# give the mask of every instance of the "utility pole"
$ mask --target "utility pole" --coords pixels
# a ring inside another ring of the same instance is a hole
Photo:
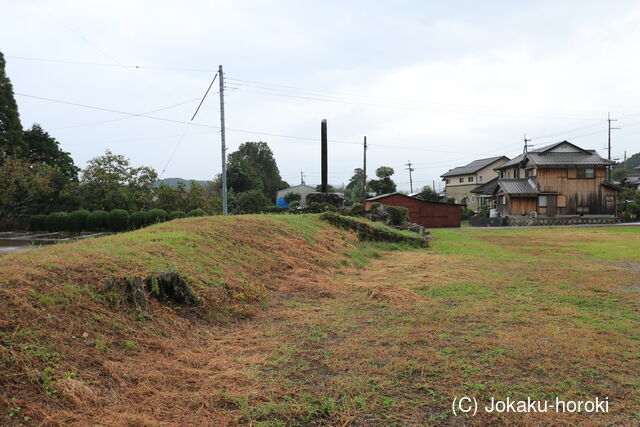
[[[328,157],[327,122],[325,118],[321,122],[321,193],[328,193]]]
[[[609,111],[607,120],[608,122],[608,142],[607,146],[608,154],[608,160],[611,161],[611,130],[620,129],[619,127],[613,127],[612,128],[611,123],[618,120],[616,119],[611,119]],[[611,179],[611,166],[610,164],[607,168],[607,180],[610,181]]]
[[[218,75],[219,79],[220,109],[221,131],[221,158],[222,164],[221,168],[222,182],[222,201],[223,215],[228,215],[227,192],[227,184],[226,161],[226,151],[225,128],[224,99],[224,78],[222,65],[219,65]]]
[[[409,171],[410,185],[410,193],[413,193],[412,174],[412,173],[414,170],[415,169],[411,167],[411,161],[408,161],[408,163],[404,165],[409,166],[406,168],[405,169]]]
[[[304,174],[302,170],[301,170],[300,174],[301,180],[301,185],[305,185],[304,178]]]
[[[366,167],[367,159],[367,138],[368,137],[364,136],[364,140],[363,161],[363,175],[364,173],[363,181],[364,179],[363,188],[363,203],[366,202],[367,196],[367,171]]]
[[[528,148],[532,146],[534,145],[530,145],[527,143],[531,141],[531,139],[527,139],[526,134],[525,132],[524,137],[524,143],[523,154],[527,154],[528,152]]]

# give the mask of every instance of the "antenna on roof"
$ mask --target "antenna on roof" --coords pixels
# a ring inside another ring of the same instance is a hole
[[[525,132],[524,137],[524,143],[523,154],[525,154],[528,152],[528,148],[534,146],[533,144],[529,144],[527,143],[531,141],[531,139],[527,139],[526,134]]]

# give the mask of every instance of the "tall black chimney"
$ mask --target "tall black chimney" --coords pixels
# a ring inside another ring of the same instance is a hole
[[[321,193],[328,193],[328,162],[327,139],[327,122],[324,118],[321,123]]]

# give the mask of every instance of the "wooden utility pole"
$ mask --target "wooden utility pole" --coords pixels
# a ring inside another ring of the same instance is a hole
[[[532,146],[534,145],[530,145],[527,143],[531,141],[531,139],[527,139],[526,134],[525,132],[524,137],[524,143],[523,154],[527,154],[528,152],[528,148]]]
[[[408,161],[408,163],[404,165],[409,166],[405,169],[409,171],[410,185],[410,193],[413,193],[412,174],[412,173],[414,170],[415,169],[410,166],[412,166],[411,161]]]
[[[364,140],[363,161],[363,176],[364,174],[363,181],[363,203],[366,202],[367,196],[367,142],[367,138],[368,137],[364,136]]]
[[[227,192],[226,154],[225,125],[224,102],[224,78],[222,65],[219,65],[219,72],[218,70],[219,81],[220,109],[221,131],[221,158],[222,164],[221,168],[222,194],[222,201],[223,215],[228,215]]]
[[[304,174],[302,170],[301,170],[300,174],[301,180],[301,185],[305,185],[304,176]]]

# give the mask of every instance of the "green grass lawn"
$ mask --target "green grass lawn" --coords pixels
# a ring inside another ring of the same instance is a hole
[[[315,216],[252,216],[223,219],[196,219],[64,247],[63,256],[50,249],[5,257],[3,295],[11,297],[11,310],[24,302],[21,330],[7,327],[14,320],[0,317],[0,362],[9,367],[0,377],[9,392],[0,393],[0,408],[21,407],[22,413],[60,423],[92,424],[98,418],[118,424],[146,424],[357,425],[472,425],[499,424],[562,425],[595,424],[638,425],[640,413],[640,227],[434,230],[430,249],[409,249],[399,244],[357,243],[353,234],[327,226]],[[154,313],[146,318],[107,304],[95,286],[79,280],[117,272],[163,271],[169,266],[201,283],[198,289],[210,308],[236,315],[222,323],[193,318],[176,307],[154,304]],[[610,414],[479,414],[475,417],[456,417],[450,408],[453,397],[472,396],[484,402],[494,398],[584,400],[609,397]],[[69,337],[87,331],[91,340],[99,333],[93,348]],[[15,360],[23,360],[30,377],[20,378]],[[35,377],[34,370],[51,367],[45,377]],[[68,283],[59,285],[65,267]]]

